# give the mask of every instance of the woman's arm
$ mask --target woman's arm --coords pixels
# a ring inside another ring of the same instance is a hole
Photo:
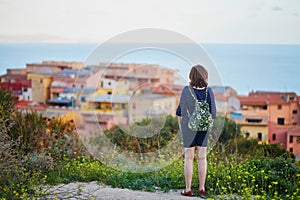
[[[212,115],[212,118],[215,119],[216,119],[216,113],[217,113],[215,101],[214,94],[211,88],[210,87],[208,91],[210,98],[210,111]]]

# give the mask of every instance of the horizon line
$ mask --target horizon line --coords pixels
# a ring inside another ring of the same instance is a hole
[[[218,45],[291,45],[295,46],[300,45],[300,43],[256,43],[236,42],[200,42],[190,43],[172,42],[114,42],[110,44],[199,44]],[[61,45],[76,44],[95,45],[100,45],[104,43],[105,42],[87,42],[81,41],[75,42],[77,41],[71,42],[37,42],[31,41],[33,42],[27,41],[16,42],[12,41],[0,41],[0,44],[24,44],[36,44],[55,45]]]

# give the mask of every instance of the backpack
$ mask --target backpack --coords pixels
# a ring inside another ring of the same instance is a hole
[[[192,114],[190,115],[189,111],[187,109],[189,119],[188,124],[188,128],[193,131],[209,131],[211,130],[213,125],[213,120],[211,112],[210,114],[209,104],[207,103],[208,89],[207,87],[206,90],[206,95],[205,100],[199,100],[197,99],[195,94],[191,87],[192,86],[189,86],[189,90],[191,94],[195,101],[195,108]]]

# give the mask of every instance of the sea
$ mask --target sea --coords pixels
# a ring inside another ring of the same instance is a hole
[[[250,92],[259,91],[294,92],[300,95],[300,45],[255,44],[208,44],[198,44],[212,61],[221,79],[222,86],[229,86],[236,90],[239,95],[246,95]],[[43,61],[79,61],[86,62],[99,46],[99,44],[49,44],[45,43],[35,44],[26,44],[4,43],[0,45],[0,75],[5,74],[7,69],[18,68],[25,68],[27,63],[39,63]],[[144,63],[159,64],[173,69],[177,69],[179,74],[179,79],[183,78],[186,81],[191,64],[179,56],[174,57],[174,54],[167,53],[160,50],[147,49],[129,53],[125,56],[123,55],[114,60],[115,62],[134,63]],[[105,56],[101,56],[100,62],[111,62],[111,60],[105,60]],[[180,43],[182,49],[187,47]],[[106,51],[112,51],[110,48]]]

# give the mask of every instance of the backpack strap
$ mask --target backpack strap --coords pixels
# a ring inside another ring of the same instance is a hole
[[[205,101],[207,102],[208,93],[208,89],[209,89],[207,86],[206,90],[206,94]]]
[[[198,100],[195,96],[195,94],[191,86],[188,87],[191,95],[195,101],[199,101]]]

